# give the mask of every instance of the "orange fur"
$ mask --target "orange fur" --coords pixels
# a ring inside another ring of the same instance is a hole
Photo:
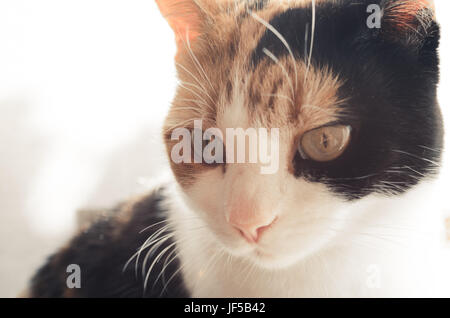
[[[385,17],[389,22],[389,23],[395,30],[402,31],[410,31],[417,28],[417,23],[425,23],[429,20],[434,18],[434,0],[408,0],[406,1],[402,1],[394,2],[386,7]]]
[[[201,34],[202,25],[200,9],[193,0],[155,0],[162,14],[167,20],[169,24],[174,31],[177,43],[181,43],[187,36],[191,41]]]
[[[178,89],[164,126],[164,137],[169,155],[176,142],[171,140],[171,134],[174,129],[180,127],[192,129],[194,120],[202,119],[204,129],[211,127],[219,127],[224,133],[226,128],[243,128],[254,127],[281,128],[281,137],[286,139],[286,143],[290,145],[292,140],[306,131],[337,119],[337,111],[340,102],[336,96],[341,83],[338,78],[326,68],[318,69],[311,67],[307,73],[307,61],[297,61],[294,66],[291,57],[281,57],[278,64],[269,60],[260,64],[256,69],[250,71],[247,67],[250,55],[257,45],[261,37],[266,31],[266,27],[248,15],[242,18],[246,13],[246,2],[194,1],[203,12],[209,12],[203,16],[205,27],[201,36],[188,43],[184,41],[176,59],[178,74],[181,84]],[[195,164],[175,164],[171,162],[173,172],[182,186],[190,186],[195,180],[195,176],[210,169],[209,165]],[[272,1],[262,10],[258,11],[258,16],[267,21],[289,7],[306,5],[309,1]],[[238,103],[240,121],[248,117],[248,121],[239,123],[229,121],[225,115],[233,103]],[[296,75],[298,84],[293,97],[290,82],[295,83]],[[278,96],[289,96],[291,100]]]

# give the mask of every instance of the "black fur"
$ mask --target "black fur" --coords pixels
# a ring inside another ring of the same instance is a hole
[[[302,159],[298,152],[293,161],[295,177],[304,177],[311,181],[325,183],[335,192],[349,199],[360,198],[373,192],[402,193],[436,170],[441,157],[443,138],[442,120],[436,97],[436,89],[439,77],[437,49],[439,42],[439,26],[433,21],[425,27],[418,20],[413,22],[413,29],[396,27],[391,18],[382,20],[381,29],[369,29],[366,23],[368,16],[367,5],[379,2],[380,6],[397,4],[401,1],[368,0],[360,1],[343,0],[334,2],[318,2],[316,9],[316,20],[312,62],[315,67],[329,67],[344,83],[339,92],[340,98],[345,99],[341,109],[339,123],[353,126],[351,145],[342,156],[332,162],[320,163]],[[286,39],[297,59],[306,59],[309,52],[312,12],[311,7],[288,10],[269,21]],[[264,47],[277,56],[287,55],[288,51],[278,38],[268,29],[251,56],[250,68],[268,59],[263,52]],[[308,29],[308,40],[305,44],[305,33]]]
[[[160,203],[165,199],[161,190],[160,190],[135,203],[133,207],[128,211],[130,219],[125,222],[119,220],[117,216],[124,206],[109,211],[107,216],[94,224],[87,230],[72,239],[68,246],[49,258],[47,262],[36,274],[32,280],[30,291],[30,297],[134,297],[187,297],[188,295],[183,283],[181,272],[175,274],[179,268],[179,262],[176,258],[165,270],[165,280],[161,277],[155,282],[164,264],[164,257],[157,263],[148,281],[146,290],[144,290],[144,279],[141,273],[144,259],[147,250],[144,250],[138,264],[137,275],[135,271],[135,261],[131,262],[123,273],[124,266],[129,259],[142,245],[149,236],[165,225],[162,223],[141,233],[140,232],[148,226],[164,220],[164,211]],[[81,272],[81,289],[68,289],[65,281],[70,274],[65,271],[70,264],[76,264],[80,266]],[[148,269],[154,258],[162,250],[174,241],[169,240],[163,243],[147,262],[146,269]],[[173,278],[164,290],[164,286],[173,274]]]

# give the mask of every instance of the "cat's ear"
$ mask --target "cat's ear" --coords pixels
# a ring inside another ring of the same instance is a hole
[[[182,47],[186,41],[193,41],[200,35],[204,26],[204,22],[205,18],[204,13],[198,5],[196,0],[155,0],[162,14],[166,19],[174,32],[178,47]]]
[[[392,40],[397,40],[411,44],[415,44],[423,42],[426,38],[434,33],[438,27],[436,21],[434,0],[382,0],[382,16],[381,33],[386,37]]]

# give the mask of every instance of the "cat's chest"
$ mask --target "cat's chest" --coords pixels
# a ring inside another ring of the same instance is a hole
[[[431,220],[439,214],[424,213],[427,205],[415,203],[415,209],[403,209],[404,201],[411,203],[416,196],[412,195],[388,204],[377,204],[377,200],[354,206],[354,210],[349,211],[352,216],[363,216],[351,225],[346,223],[345,234],[337,237],[335,242],[287,268],[270,270],[261,268],[253,262],[246,259],[230,255],[205,226],[190,223],[195,221],[180,222],[175,232],[177,238],[184,282],[193,297],[357,297],[406,297],[440,295],[443,279],[439,277],[439,251],[433,250],[439,235],[430,229],[437,229]],[[204,234],[200,236],[200,231],[195,231],[195,236],[189,228],[205,228]],[[180,219],[179,214],[173,213],[172,220]],[[180,206],[172,211],[180,211]]]
[[[388,241],[381,244],[367,241],[367,245],[356,247],[324,251],[287,269],[279,270],[272,270],[262,269],[251,263],[207,247],[203,244],[181,245],[180,254],[185,284],[193,297],[237,297],[252,298],[265,297],[269,298],[278,297],[409,297],[428,295],[433,295],[438,289],[433,287],[432,280],[440,281],[435,275],[435,256],[431,252],[424,258],[423,247],[417,246],[417,250],[409,248],[397,247],[389,247]]]
[[[369,252],[364,259],[359,252],[358,259],[350,260],[354,254],[350,250],[339,255],[333,252],[309,260],[288,269],[272,271],[258,268],[247,263],[237,260],[230,261],[227,256],[215,257],[196,254],[198,262],[190,263],[183,271],[185,282],[193,297],[239,297],[248,298],[305,297],[384,297],[432,295],[434,291],[429,289],[433,274],[432,266],[427,268],[410,263],[412,259],[404,254],[386,256],[389,252],[371,257]]]

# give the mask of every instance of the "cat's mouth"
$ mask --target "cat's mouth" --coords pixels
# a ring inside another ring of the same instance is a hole
[[[292,262],[283,255],[277,255],[273,253],[267,251],[260,248],[256,248],[248,255],[248,259],[262,268],[269,269],[275,269],[284,268],[290,265]]]
[[[274,256],[273,254],[266,252],[260,249],[256,249],[255,248],[254,253],[258,258],[264,259],[269,258],[273,258]]]

